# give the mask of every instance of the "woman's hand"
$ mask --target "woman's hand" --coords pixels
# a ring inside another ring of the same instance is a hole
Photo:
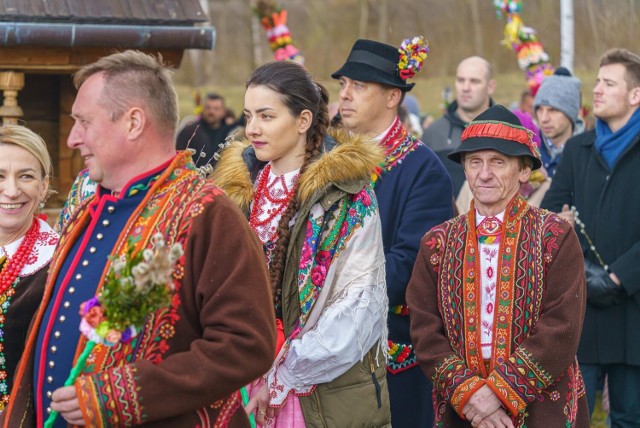
[[[245,408],[245,411],[249,416],[255,409],[256,413],[256,422],[263,426],[267,426],[273,423],[273,418],[279,415],[281,409],[280,407],[274,408],[269,406],[269,393],[267,384],[265,381],[253,396]]]

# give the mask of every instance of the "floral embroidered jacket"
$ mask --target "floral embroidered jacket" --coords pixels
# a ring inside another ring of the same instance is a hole
[[[271,369],[267,372],[272,406],[282,405],[292,393],[299,397],[306,425],[311,427],[390,426],[389,404],[385,373],[387,300],[381,230],[375,195],[368,183],[375,168],[382,159],[382,151],[376,143],[339,133],[335,137],[336,145],[311,164],[298,178],[298,190],[302,202],[292,228],[282,287],[282,311],[286,341]],[[254,152],[247,142],[234,144],[224,151],[214,173],[214,179],[247,214],[253,199],[253,171],[261,169],[265,163],[245,162]]]
[[[60,232],[71,216],[74,210],[86,199],[95,193],[97,187],[97,183],[89,178],[89,169],[84,169],[78,173],[73,183],[55,226],[54,230]]]
[[[185,251],[174,274],[176,290],[171,306],[151,314],[140,333],[132,342],[111,347],[97,345],[88,359],[88,373],[77,379],[75,386],[86,425],[94,427],[143,425],[153,427],[249,427],[249,421],[241,407],[239,388],[264,373],[273,361],[275,345],[275,323],[267,275],[258,241],[239,211],[220,189],[198,175],[188,153],[181,152],[148,182],[150,187],[140,190],[146,194],[116,235],[115,243],[107,253],[124,255],[131,246],[138,250],[151,247],[150,238],[157,233],[162,233],[167,243],[181,242]],[[91,247],[84,255],[82,248],[74,253],[72,249],[82,236],[108,224],[98,214],[117,216],[119,204],[128,196],[116,198],[98,188],[96,195],[89,197],[73,213],[64,228],[52,262],[42,305],[35,318],[26,343],[24,356],[18,369],[9,408],[2,416],[4,427],[35,427],[34,405],[43,397],[33,397],[34,361],[38,361],[35,345],[41,327],[52,320],[44,319],[51,302],[59,301],[60,296],[52,292],[68,256],[90,260]],[[72,283],[80,294],[79,287],[91,287],[91,295],[99,291],[102,284],[101,280],[96,283]],[[128,184],[121,194],[131,195],[137,190]],[[82,349],[86,340],[82,338],[73,348]],[[78,278],[75,272],[66,272],[66,277]],[[98,240],[103,242],[108,240],[106,231]]]
[[[585,284],[581,251],[577,237],[569,224],[550,212],[528,206],[522,197],[518,196],[507,206],[501,233],[491,360],[483,360],[480,345],[480,267],[473,204],[468,214],[459,216],[432,229],[423,237],[418,258],[408,289],[407,297],[411,313],[411,334],[420,364],[434,385],[436,427],[471,427],[470,422],[464,420],[462,410],[470,396],[483,385],[488,385],[497,396],[517,427],[589,427],[589,418],[583,381],[575,358],[585,309]]]

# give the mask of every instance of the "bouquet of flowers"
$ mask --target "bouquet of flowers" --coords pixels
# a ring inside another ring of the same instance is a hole
[[[405,80],[414,77],[416,73],[421,70],[428,55],[428,42],[421,36],[416,36],[416,37],[404,39],[399,48],[398,47],[399,57],[398,68],[400,77]]]
[[[170,304],[174,291],[173,274],[176,263],[185,254],[181,244],[176,243],[168,248],[162,234],[158,233],[151,238],[152,247],[134,254],[132,250],[120,257],[111,257],[112,265],[105,279],[104,285],[99,295],[83,303],[80,308],[81,319],[80,330],[88,340],[84,349],[64,384],[69,387],[86,368],[86,360],[96,345],[113,346],[119,343],[127,343],[137,336],[139,329],[143,326],[148,315]],[[59,413],[52,411],[44,426],[48,428],[52,427]]]

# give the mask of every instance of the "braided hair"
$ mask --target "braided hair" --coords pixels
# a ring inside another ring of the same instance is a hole
[[[322,150],[322,144],[330,122],[328,111],[328,92],[322,85],[314,81],[311,75],[299,64],[289,61],[278,61],[268,63],[256,69],[247,81],[246,88],[264,86],[279,94],[281,100],[294,117],[298,117],[304,110],[309,110],[312,114],[312,123],[306,134],[306,140],[304,160],[300,170],[301,175],[313,161],[320,157]],[[300,209],[301,203],[297,187],[278,224],[276,231],[277,240],[272,261],[269,268],[274,297],[274,301],[278,301],[282,288],[282,278],[286,262],[286,256],[290,238],[290,232],[289,224],[291,220]]]

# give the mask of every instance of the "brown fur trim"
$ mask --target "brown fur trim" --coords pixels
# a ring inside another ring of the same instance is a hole
[[[343,130],[332,130],[331,135],[338,143],[334,149],[325,153],[316,161],[311,164],[299,179],[298,186],[298,191],[301,201],[305,201],[312,197],[313,193],[324,188],[330,183],[345,183],[370,179],[376,168],[384,159],[384,149],[376,142],[357,134],[350,134]]]
[[[217,186],[223,189],[235,204],[244,212],[248,212],[253,196],[254,191],[249,172],[246,165],[243,160],[242,155],[243,151],[251,144],[247,141],[237,141],[232,143],[220,153],[221,156],[214,169],[211,176]]]
[[[324,189],[330,182],[336,184],[370,180],[371,176],[384,159],[384,149],[376,142],[356,134],[350,134],[343,130],[331,130],[331,136],[336,140],[337,144],[331,151],[322,154],[320,158],[313,162],[299,179],[298,184],[298,191],[301,201],[305,201],[311,198],[315,192]],[[253,195],[253,187],[248,170],[242,159],[242,151],[251,144],[247,141],[233,143],[221,152],[221,156],[211,176],[216,184],[223,189],[232,200],[244,211],[248,211]]]

